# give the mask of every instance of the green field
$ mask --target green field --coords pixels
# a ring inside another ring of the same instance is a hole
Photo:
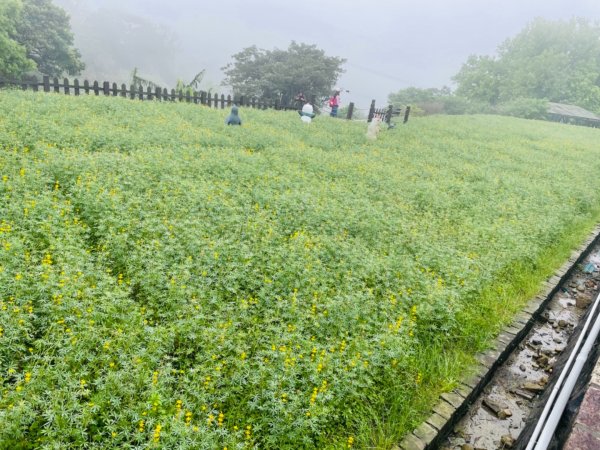
[[[413,119],[370,142],[365,139],[366,124],[319,117],[306,127],[295,113],[241,109],[243,127],[224,127],[225,111],[184,104],[143,103],[119,98],[80,97],[0,90],[0,449],[132,448],[199,449],[389,448],[424,418],[440,393],[452,389],[467,371],[472,359],[568,256],[600,219],[600,130],[494,116],[443,116]]]

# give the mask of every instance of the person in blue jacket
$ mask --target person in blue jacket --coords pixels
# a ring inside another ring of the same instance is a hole
[[[238,114],[238,108],[235,104],[233,106],[230,113],[227,117],[225,121],[226,126],[227,125],[241,125],[242,123],[241,119]]]

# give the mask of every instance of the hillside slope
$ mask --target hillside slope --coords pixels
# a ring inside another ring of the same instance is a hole
[[[421,419],[441,391],[450,390],[469,366],[472,357],[532,294],[600,218],[600,130],[492,116],[418,118],[381,134],[375,143],[365,140],[366,125],[319,117],[308,127],[293,113],[241,109],[242,127],[224,127],[225,111],[184,104],[143,103],[119,98],[83,97],[0,91],[0,289],[0,440],[9,448],[310,448],[389,447]]]

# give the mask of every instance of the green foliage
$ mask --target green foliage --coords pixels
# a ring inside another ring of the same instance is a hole
[[[175,89],[176,92],[186,94],[195,95],[200,87],[206,70],[202,70],[194,76],[194,77],[188,84],[182,80],[178,80]],[[131,74],[131,80],[130,82],[136,90],[140,87],[144,89],[148,88],[155,89],[161,87],[159,84],[140,75],[137,67],[135,67]],[[209,88],[206,92],[210,92]]]
[[[514,100],[497,105],[497,112],[500,114],[529,119],[546,119],[547,115],[548,101],[541,99],[523,98],[519,98]]]
[[[413,87],[402,89],[394,93],[389,94],[388,98],[388,102],[397,106],[403,107],[407,105],[412,105],[424,103],[429,103],[443,100],[451,96],[451,92],[450,88],[445,86],[441,89],[433,88],[427,88],[425,89]]]
[[[491,113],[493,111],[489,104],[463,97],[454,93],[447,86],[441,89],[433,88],[422,89],[420,88],[410,87],[389,95],[388,101],[396,106],[404,108],[407,105],[411,105],[411,115],[416,116],[421,116],[435,114],[447,114],[454,115],[472,113]]]
[[[140,87],[144,88],[148,88],[154,89],[161,86],[156,83],[140,75],[137,67],[134,68],[131,74],[131,78],[130,83],[136,91]]]
[[[78,74],[84,67],[78,52],[73,46],[73,36],[70,29],[69,19],[64,10],[53,5],[51,0],[5,0],[0,5],[0,75],[13,78],[19,77],[29,70],[37,69],[41,73],[53,76],[58,76],[66,72],[71,75]]]
[[[15,33],[15,24],[20,16],[22,5],[19,0],[4,0],[0,5],[0,76],[11,78],[15,78],[27,71],[35,68],[35,63],[27,58],[26,48],[17,42],[12,38]]]
[[[444,108],[444,113],[452,115],[465,114],[471,112],[481,112],[481,110],[476,111],[472,111],[472,103],[466,99],[462,97],[456,95],[452,95],[443,100]]]
[[[38,69],[41,73],[52,76],[59,76],[63,74],[78,75],[85,66],[78,51],[73,45],[73,35],[70,28],[69,18],[64,10],[54,5],[51,0],[21,0],[23,6],[21,14],[15,24],[15,31],[12,38],[26,49],[27,57],[36,63]]]
[[[287,50],[278,49],[270,50],[259,49],[255,46],[251,46],[232,56],[234,61],[223,68],[226,77],[224,83],[230,85],[236,94],[276,100],[290,100],[297,94],[301,92],[308,96],[319,98],[327,97],[331,92],[338,78],[343,72],[342,66],[346,59],[326,56],[324,51],[319,49],[315,46],[292,41]]]
[[[189,93],[191,95],[200,90],[200,87],[205,73],[204,69],[197,73],[194,77],[188,84],[182,80],[178,80],[175,90],[178,92],[181,92],[185,94]],[[207,91],[210,92],[210,90]]]
[[[500,97],[500,82],[503,73],[502,66],[495,58],[487,56],[482,56],[470,55],[466,63],[461,68],[459,72],[453,79],[457,84],[456,95],[460,96],[472,101],[493,105],[499,101]]]
[[[514,38],[509,39],[500,46],[496,57],[482,56],[471,56],[454,78],[458,85],[456,93],[470,100],[494,105],[522,98],[543,99],[555,102],[575,104],[599,112],[600,108],[600,79],[597,75],[600,71],[600,27],[582,19],[573,19],[569,21],[549,21],[542,19],[536,19]]]
[[[0,440],[2,448],[66,448],[297,449],[388,448],[425,416],[441,391],[451,390],[473,356],[540,285],[600,216],[598,130],[490,116],[415,118],[406,126],[382,132],[375,144],[365,140],[363,124],[319,117],[308,127],[294,113],[241,109],[244,127],[224,127],[224,112],[190,104],[154,103],[92,96],[74,97],[6,90],[0,97],[0,400]]]

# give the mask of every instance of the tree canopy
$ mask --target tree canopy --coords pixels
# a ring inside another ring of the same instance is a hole
[[[434,88],[425,88],[409,87],[398,91],[394,93],[389,94],[388,99],[389,103],[400,106],[411,105],[419,103],[435,102],[446,98],[451,95],[451,89],[445,85],[442,89]]]
[[[233,62],[222,68],[226,76],[224,83],[231,86],[235,94],[254,96],[269,99],[289,99],[301,92],[307,95],[313,95],[319,98],[330,94],[339,77],[343,72],[342,66],[346,60],[342,58],[326,56],[324,51],[319,49],[315,46],[292,41],[287,50],[280,49],[268,50],[260,49],[255,46],[248,47],[232,56]]]
[[[537,18],[515,37],[507,40],[499,46],[497,56],[478,56],[472,55],[462,67],[454,79],[457,84],[456,94],[472,101],[494,105],[526,98],[533,99],[543,99],[555,102],[575,104],[596,111],[600,111],[600,27],[583,19],[573,19],[569,21],[550,21]]]
[[[0,4],[0,76],[9,77],[16,77],[24,72],[35,68],[34,62],[28,59],[26,48],[13,39],[15,32],[15,24],[21,12],[22,6],[20,0],[3,0]]]
[[[68,16],[64,10],[54,5],[51,0],[4,0],[0,5],[0,74],[7,76],[18,76],[29,70],[37,68],[39,72],[52,76],[58,76],[65,73],[72,75],[80,73],[84,66],[79,53],[73,46],[73,39]]]

